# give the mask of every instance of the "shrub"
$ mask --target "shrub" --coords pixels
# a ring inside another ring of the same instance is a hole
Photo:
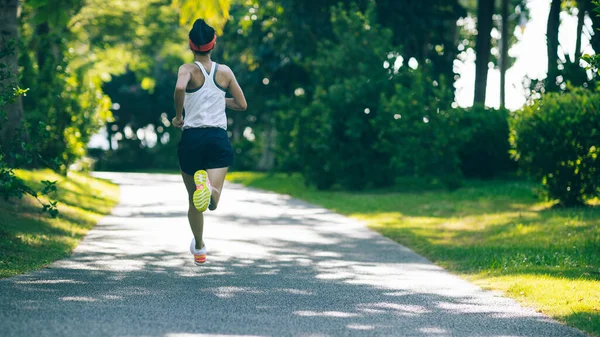
[[[363,15],[354,4],[349,11],[345,10],[343,5],[333,8],[331,18],[334,35],[332,40],[327,39],[319,44],[319,53],[311,66],[311,75],[315,84],[314,94],[307,107],[302,109],[294,133],[300,160],[306,182],[322,189],[328,188],[335,184],[347,189],[355,190],[362,189],[369,185],[379,185],[393,178],[389,173],[389,157],[376,147],[377,131],[370,121],[378,110],[380,93],[390,87],[387,83],[391,71],[383,67],[384,61],[393,62],[388,55],[393,51],[391,30],[381,28],[375,21],[375,9],[372,4]]]
[[[405,65],[398,67],[398,61],[404,63],[397,47],[392,44],[392,32],[376,23],[373,4],[363,14],[353,5],[347,11],[344,6],[333,7],[331,19],[334,34],[333,39],[322,42],[318,48],[319,52],[310,68],[313,81],[315,85],[314,94],[301,112],[293,129],[294,140],[286,142],[297,147],[298,156],[306,181],[322,189],[337,185],[350,190],[393,185],[400,176],[419,177],[441,182],[451,189],[461,184],[462,177],[458,152],[463,138],[450,105],[453,100],[453,92],[442,77],[435,80],[428,69],[431,65],[423,64],[414,69]]]
[[[597,197],[600,193],[600,95],[581,88],[564,93],[549,93],[534,104],[516,112],[511,120],[511,133],[510,140],[513,148],[512,153],[522,169],[541,181],[550,197],[558,199],[563,206],[571,206],[583,204],[587,198]]]
[[[457,120],[459,129],[461,130],[461,144],[459,150],[460,166],[461,170],[465,177],[474,178],[481,178],[488,179],[513,170],[516,168],[515,162],[510,158],[509,130],[508,121],[508,111],[504,109],[492,109],[477,105],[470,108],[457,108],[452,112]]]
[[[461,184],[462,178],[458,153],[463,138],[459,130],[457,121],[449,104],[451,95],[451,91],[443,85],[430,85],[433,81],[424,71],[408,69],[404,67],[399,75],[394,78],[396,83],[394,92],[388,96],[382,94],[381,105],[376,117],[373,121],[379,131],[378,147],[390,155],[390,167],[395,176],[408,176],[430,178],[442,181],[447,187],[454,188]]]
[[[261,150],[257,143],[258,137],[254,142],[249,140],[243,136],[237,141],[232,141],[232,148],[234,152],[234,160],[233,165],[229,170],[236,171],[248,171],[256,169]]]

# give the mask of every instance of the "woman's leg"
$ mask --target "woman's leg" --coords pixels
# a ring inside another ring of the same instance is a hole
[[[211,202],[209,206],[209,210],[216,210],[221,195],[224,182],[228,170],[228,166],[223,168],[207,169],[207,172],[209,180],[213,189],[211,197]]]
[[[202,249],[203,229],[203,213],[198,211],[195,207],[193,203],[193,195],[196,190],[196,186],[195,184],[194,177],[182,172],[181,172],[188,194],[188,201],[189,205],[188,212],[188,218],[191,229],[195,238],[196,244],[196,249]]]

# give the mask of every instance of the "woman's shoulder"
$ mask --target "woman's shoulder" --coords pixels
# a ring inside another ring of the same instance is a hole
[[[227,73],[232,73],[232,71],[230,67],[225,64],[220,63],[216,63],[218,67],[217,69],[219,69],[216,71]]]
[[[195,63],[191,62],[193,63],[185,63],[183,64],[179,67],[179,71],[185,70],[190,71],[198,67]]]

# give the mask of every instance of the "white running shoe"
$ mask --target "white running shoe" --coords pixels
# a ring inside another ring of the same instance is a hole
[[[194,256],[194,263],[197,265],[201,265],[205,263],[207,258],[207,251],[206,246],[203,241],[202,243],[202,247],[201,249],[197,249],[195,248],[196,244],[195,238],[193,238],[190,245],[190,251]]]

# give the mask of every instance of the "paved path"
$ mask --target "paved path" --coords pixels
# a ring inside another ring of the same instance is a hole
[[[219,211],[208,213],[205,239],[209,252],[209,264],[196,268],[188,251],[191,236],[186,217],[186,199],[183,185],[178,176],[135,174],[100,174],[121,184],[122,203],[86,237],[70,259],[60,261],[45,270],[0,281],[0,336],[157,336],[180,337],[215,336],[474,336],[542,336],[579,337],[584,336],[512,301],[481,290],[433,265],[427,260],[344,217],[284,196],[227,185]]]

